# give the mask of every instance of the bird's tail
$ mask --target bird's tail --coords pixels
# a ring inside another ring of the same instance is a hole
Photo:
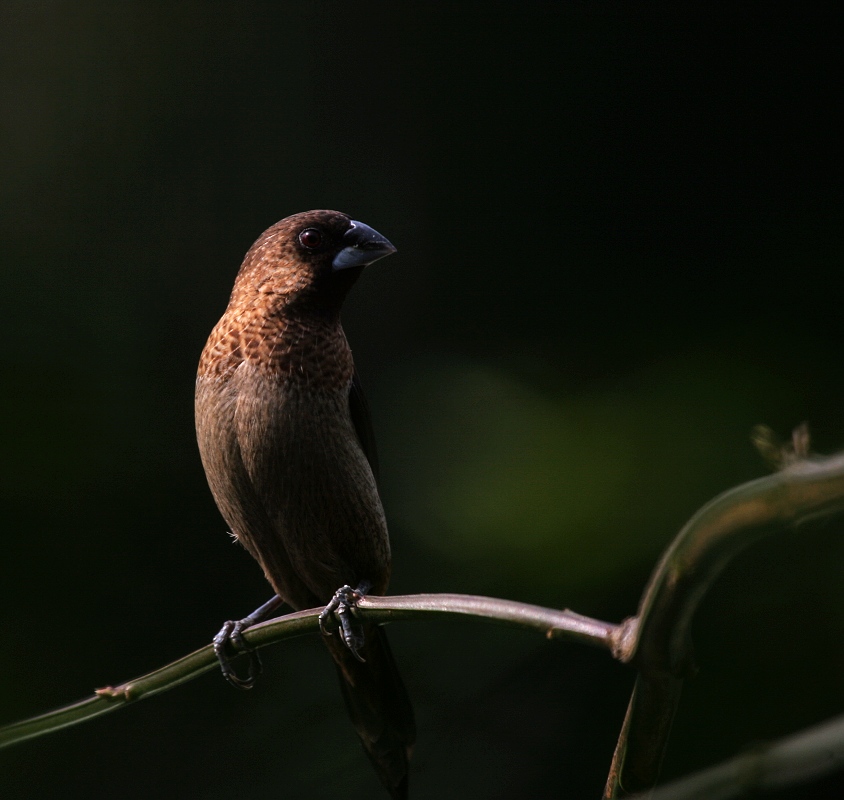
[[[386,635],[382,628],[372,625],[364,625],[365,643],[360,651],[366,662],[360,663],[337,635],[326,637],[325,641],[336,664],[342,693],[351,719],[366,752],[383,784],[394,800],[406,800],[408,791],[408,763],[415,737],[415,726],[413,710],[405,687],[391,652]]]

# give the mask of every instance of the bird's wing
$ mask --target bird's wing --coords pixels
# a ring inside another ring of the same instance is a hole
[[[376,445],[369,407],[365,397],[357,371],[353,375],[349,396],[349,409],[352,422],[362,449],[369,463],[374,476],[378,481],[378,459]]]

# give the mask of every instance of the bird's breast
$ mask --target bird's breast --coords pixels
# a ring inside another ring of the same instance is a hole
[[[325,391],[292,379],[280,384],[244,364],[241,390],[237,395],[235,412],[239,451],[250,482],[272,524],[272,537],[255,545],[268,557],[277,546],[283,546],[294,569],[322,602],[341,584],[366,579],[382,591],[386,588],[390,559],[386,523],[375,480],[350,418],[347,391]]]

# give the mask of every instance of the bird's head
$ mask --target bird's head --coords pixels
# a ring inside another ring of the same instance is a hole
[[[338,311],[346,294],[366,266],[397,250],[386,238],[367,225],[337,211],[315,210],[292,215],[280,221],[263,233],[248,252],[236,280],[232,298],[233,302],[256,301],[262,297],[273,305],[280,304],[286,308],[300,307],[329,312]]]

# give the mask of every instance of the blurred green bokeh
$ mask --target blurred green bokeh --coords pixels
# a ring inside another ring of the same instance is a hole
[[[821,452],[843,447],[841,133],[836,124],[841,98],[840,16],[813,11],[639,9],[618,5],[247,3],[26,3],[13,0],[0,7],[0,313],[5,333],[0,364],[0,486],[5,534],[0,569],[0,624],[6,646],[0,665],[0,723],[39,713],[160,665],[207,642],[223,620],[243,615],[267,598],[267,586],[249,556],[231,543],[205,484],[193,436],[192,397],[197,355],[225,304],[241,256],[262,230],[285,215],[314,207],[340,208],[388,235],[400,251],[368,272],[348,301],[344,321],[373,410],[395,557],[392,591],[476,592],[562,607],[616,621],[633,612],[652,565],[678,528],[709,498],[766,470],[748,442],[752,425],[765,422],[783,435],[805,418]],[[270,650],[262,686],[243,697],[212,676],[105,719],[0,753],[0,796],[26,799],[65,796],[68,784],[84,797],[381,796],[344,714],[329,662],[317,641]],[[598,797],[633,677],[601,654],[467,621],[391,628],[391,638],[418,710],[420,735],[413,768],[414,797]],[[669,778],[839,713],[844,705],[844,521],[830,519],[773,537],[740,557],[706,599],[694,631],[701,671],[685,693],[664,770]],[[835,797],[841,777],[781,797]]]
[[[544,392],[506,371],[465,361],[421,366],[400,378],[388,441],[395,467],[384,483],[400,496],[404,522],[445,557],[503,566],[517,582],[559,591],[607,584],[650,562],[675,525],[699,500],[700,485],[725,486],[734,468],[725,465],[719,437],[748,433],[740,425],[772,397],[787,402],[794,393],[783,377],[763,372],[751,361],[720,354],[693,352],[627,376],[610,387],[568,394]],[[747,445],[743,468],[753,469],[753,455]]]

